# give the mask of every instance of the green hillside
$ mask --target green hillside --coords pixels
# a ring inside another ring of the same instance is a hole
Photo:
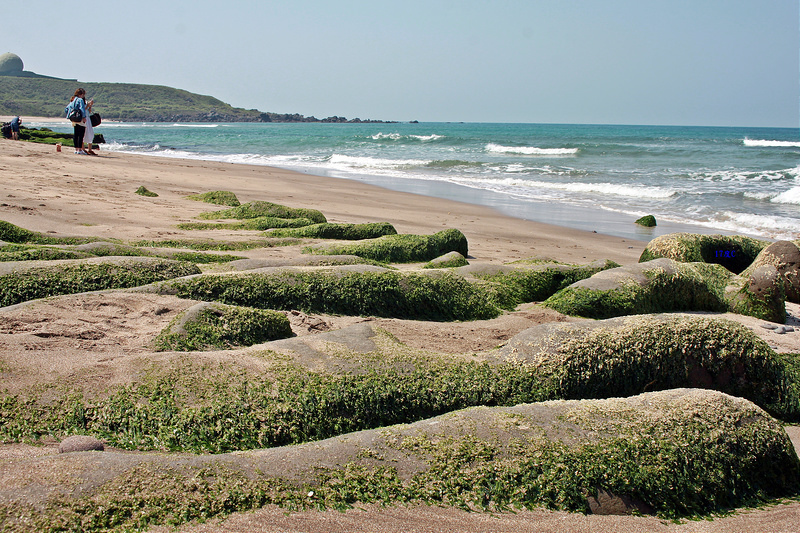
[[[266,113],[255,109],[249,110],[233,107],[215,98],[165,86],[121,83],[93,83],[54,79],[8,76],[0,76],[0,115],[40,116],[45,117],[64,117],[64,108],[77,87],[86,88],[88,98],[95,98],[94,110],[108,120],[145,122],[363,122],[359,119],[348,120],[342,117],[330,117],[322,120],[297,114]]]

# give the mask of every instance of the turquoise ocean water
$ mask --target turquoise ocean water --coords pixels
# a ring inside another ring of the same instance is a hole
[[[282,167],[331,177],[360,180],[390,188],[491,206],[516,217],[644,240],[672,231],[739,233],[770,238],[800,238],[800,134],[797,129],[578,125],[437,123],[357,124],[304,123],[300,124],[240,123],[231,124],[103,123],[95,132],[103,133],[107,142],[103,150]],[[654,230],[640,229],[631,222],[644,214],[654,214],[660,225]]]

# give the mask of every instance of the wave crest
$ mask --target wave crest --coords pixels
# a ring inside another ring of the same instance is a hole
[[[766,140],[758,140],[745,138],[743,141],[744,146],[751,147],[800,147],[800,142],[792,141]]]
[[[550,156],[563,156],[576,155],[580,149],[576,148],[541,148],[529,146],[516,147],[499,145],[494,143],[490,143],[486,145],[486,151],[494,153],[503,153],[529,155]]]
[[[769,201],[776,203],[789,204],[800,205],[800,187],[794,187],[782,193],[781,193],[774,197]]]

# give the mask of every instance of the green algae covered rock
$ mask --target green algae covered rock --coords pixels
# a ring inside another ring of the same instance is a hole
[[[497,360],[509,360],[514,358],[524,364],[534,365],[544,387],[552,390],[555,397],[568,399],[627,396],[645,391],[685,387],[711,388],[748,399],[784,420],[800,420],[800,384],[797,373],[763,341],[747,328],[735,322],[691,315],[666,314],[631,316],[591,322],[546,324],[529,328],[514,337],[496,353]]]
[[[681,263],[662,258],[643,263],[601,271],[589,278],[577,282],[561,290],[546,300],[544,305],[564,314],[599,319],[626,315],[678,311],[725,311],[729,308],[725,298],[725,289],[733,275],[722,266],[702,263]]]
[[[273,272],[206,275],[161,284],[150,290],[177,295],[184,298],[275,310],[299,310],[305,312],[338,314],[354,316],[373,316],[441,321],[486,319],[498,316],[502,311],[494,293],[472,283],[457,275],[446,273],[438,275],[406,274],[367,265],[337,266],[325,271],[302,271],[294,269],[281,269]]]
[[[289,321],[285,314],[273,311],[203,302],[195,305],[179,315],[171,324],[160,333],[155,342],[158,351],[189,351],[223,349],[230,349],[235,347],[248,346],[291,336],[292,332]]]
[[[740,314],[752,316],[773,322],[784,323],[786,319],[784,281],[777,268],[770,264],[763,264],[754,268],[750,268],[741,275],[736,277],[726,290],[726,295],[731,311]]]
[[[443,255],[430,261],[423,266],[423,268],[428,269],[451,268],[456,268],[469,265],[469,263],[465,257],[458,252],[454,251]]]
[[[219,205],[234,207],[239,206],[240,202],[234,193],[229,191],[211,191],[209,192],[188,196],[189,199]]]
[[[19,244],[29,243],[34,244],[49,245],[68,244],[78,244],[96,241],[99,238],[83,237],[55,237],[25,229],[5,221],[0,220],[0,241],[5,241],[6,243]]]
[[[144,186],[140,186],[135,192],[137,194],[141,196],[150,197],[158,197],[158,194],[149,190],[145,187]]]
[[[640,257],[639,262],[646,262],[659,258],[667,258],[675,261],[689,263],[701,262],[721,264],[729,270],[737,274],[746,269],[755,259],[764,247],[771,243],[745,236],[707,235],[684,233],[674,233],[657,237],[650,241]]]
[[[635,223],[642,226],[647,227],[656,227],[657,223],[655,217],[652,215],[646,215],[636,220]]]
[[[543,301],[558,291],[580,280],[586,279],[603,270],[619,267],[617,263],[607,260],[598,260],[585,265],[573,265],[550,262],[532,262],[520,261],[505,265],[492,265],[468,266],[459,268],[457,272],[465,277],[478,279],[494,285],[502,300],[506,302],[505,307],[512,308],[521,303]]]
[[[219,456],[202,455],[178,460],[166,454],[127,454],[110,450],[102,454],[56,455],[40,457],[33,473],[29,461],[5,461],[4,470],[19,489],[0,503],[0,515],[9,526],[44,532],[69,530],[120,531],[206,519],[276,504],[288,509],[321,508],[345,509],[358,504],[412,502],[494,512],[511,507],[589,512],[589,500],[601,491],[628,497],[663,519],[699,517],[797,494],[800,477],[800,463],[783,426],[748,401],[713,391],[679,389],[615,399],[549,402],[508,407],[477,407],[410,424],[344,435],[317,443]],[[92,476],[37,476],[35,472],[61,472],[70,470],[98,472]]]
[[[196,265],[184,262],[148,257],[106,257],[75,260],[0,263],[0,307],[11,305],[26,301],[50,296],[116,288],[128,288],[200,273]]]
[[[211,229],[228,230],[252,230],[263,231],[278,228],[298,228],[314,224],[313,220],[304,217],[296,218],[282,218],[270,216],[259,216],[259,217],[243,219],[237,222],[226,223],[224,222],[184,222],[177,225],[178,229],[189,230],[207,230]],[[274,237],[270,233],[269,237]]]
[[[385,222],[381,223],[351,224],[324,223],[307,225],[302,227],[271,230],[268,234],[269,237],[286,237],[329,239],[346,240],[360,240],[377,238],[386,235],[393,235],[398,234],[396,230],[390,223]]]
[[[322,243],[304,248],[303,253],[330,255],[354,255],[376,261],[391,263],[404,263],[428,261],[454,250],[466,258],[468,254],[468,242],[462,232],[456,229],[447,229],[431,235],[417,235],[409,234],[387,235],[374,239],[369,239],[352,243]]]
[[[289,207],[265,201],[254,201],[246,204],[242,204],[225,210],[209,212],[201,214],[199,218],[208,219],[249,219],[261,217],[288,218],[304,218],[309,219],[314,223],[323,223],[328,221],[320,211],[314,209],[296,208]]]

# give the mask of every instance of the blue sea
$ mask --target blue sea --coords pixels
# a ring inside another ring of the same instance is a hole
[[[273,166],[337,178],[359,180],[389,188],[490,206],[515,217],[643,240],[676,230],[704,233],[738,233],[774,239],[800,239],[800,133],[797,129],[649,126],[456,123],[337,124],[229,123],[222,124],[104,123],[95,130],[105,136],[107,151]],[[641,228],[632,221],[648,213],[655,216],[659,225],[654,229]]]

